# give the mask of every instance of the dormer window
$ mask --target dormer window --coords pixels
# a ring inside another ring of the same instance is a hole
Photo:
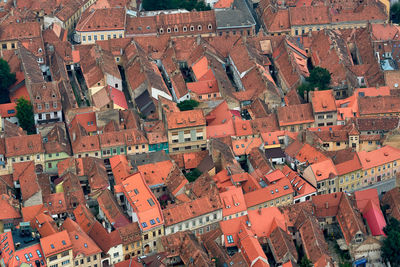
[[[38,100],[40,100],[40,95],[37,95],[36,98]]]
[[[41,104],[37,104],[38,111],[39,110],[43,109],[42,108],[42,105]]]
[[[49,107],[49,103],[45,103],[45,108],[48,109],[49,109],[50,105]]]
[[[53,102],[53,108],[57,108],[57,102]]]
[[[194,31],[194,26],[190,26],[190,31]]]
[[[163,34],[164,32],[163,28],[160,28],[159,32],[161,33],[159,34]]]
[[[209,31],[210,30],[212,29],[212,25],[210,23],[208,26]]]
[[[198,25],[198,30],[201,31],[202,30],[202,26],[200,25]]]
[[[40,49],[39,47],[38,52],[41,53],[42,51],[41,47]]]
[[[171,33],[171,28],[167,28],[167,33]]]
[[[183,26],[183,32],[186,32],[187,31],[187,27],[185,26]]]
[[[174,28],[174,32],[178,32],[178,27],[176,25]]]
[[[52,98],[56,98],[56,96],[53,92],[52,97]]]

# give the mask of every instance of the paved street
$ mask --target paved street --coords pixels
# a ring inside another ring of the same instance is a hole
[[[395,187],[396,183],[396,180],[397,179],[393,178],[389,180],[385,180],[380,182],[363,188],[357,190],[355,191],[359,191],[367,189],[376,188],[378,192],[378,194],[381,198],[382,193],[384,193],[390,190]],[[352,190],[351,192],[353,192]]]

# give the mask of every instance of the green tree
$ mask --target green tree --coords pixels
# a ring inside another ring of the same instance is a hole
[[[16,77],[15,73],[10,73],[10,68],[7,62],[7,61],[4,60],[0,58],[0,104],[4,103],[8,103],[10,102],[8,88],[16,81]]]
[[[311,261],[305,256],[304,256],[301,261],[300,263],[300,267],[312,267],[313,265]]]
[[[382,250],[382,256],[385,261],[389,261],[392,267],[393,266],[400,266],[400,253],[398,253],[398,250],[400,246],[400,222],[394,218],[390,218],[388,223],[387,225],[383,230],[386,235],[386,237],[383,241]]]
[[[310,83],[313,87],[313,88],[318,87],[319,90],[327,90],[331,80],[331,76],[328,70],[324,68],[318,67],[314,67],[310,72],[309,78],[308,76],[306,79],[306,81]]]
[[[399,23],[400,21],[400,2],[397,2],[391,6],[390,11],[390,17],[393,23]]]
[[[303,98],[305,97],[305,92],[313,91],[314,89],[310,83],[306,82],[305,82],[301,84],[297,89],[299,95]]]
[[[25,130],[26,130],[28,134],[36,134],[36,132],[34,120],[33,106],[32,106],[31,102],[21,97],[17,100],[17,104],[16,108],[17,112],[17,117],[19,121],[20,126]]]
[[[199,105],[199,102],[198,102],[194,100],[187,100],[183,101],[177,104],[178,107],[181,111],[192,110]]]
[[[189,172],[185,174],[186,179],[190,182],[192,182],[196,180],[202,173],[196,168],[195,168]]]

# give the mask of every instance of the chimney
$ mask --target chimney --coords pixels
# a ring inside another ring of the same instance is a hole
[[[328,209],[329,207],[329,203],[327,201],[325,204],[325,208]]]

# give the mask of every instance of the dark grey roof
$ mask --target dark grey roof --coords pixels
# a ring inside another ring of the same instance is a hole
[[[265,151],[265,155],[267,159],[281,158],[285,158],[285,155],[283,151],[280,147],[275,148],[267,149]]]
[[[155,112],[156,108],[147,90],[145,90],[139,97],[135,98],[135,102],[139,110],[143,115],[147,116]]]
[[[217,29],[232,28],[238,27],[239,28],[252,26],[256,24],[254,19],[247,5],[244,0],[235,0],[233,4],[233,9],[219,10],[215,10],[216,17],[216,21]]]
[[[131,163],[131,165],[135,168],[138,166],[144,165],[152,163],[155,163],[163,161],[170,160],[170,157],[163,151],[156,151],[156,152],[141,154],[132,155],[128,155],[127,158]]]

